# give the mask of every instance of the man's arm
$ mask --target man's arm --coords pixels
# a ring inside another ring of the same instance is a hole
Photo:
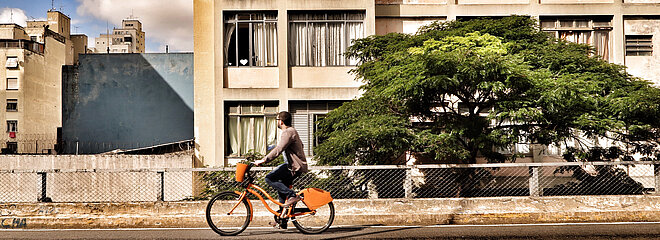
[[[273,150],[263,158],[260,160],[255,162],[254,164],[258,166],[259,165],[264,164],[271,161],[279,156],[288,146],[291,143],[292,139],[291,133],[288,131],[283,131],[282,134],[281,139]]]

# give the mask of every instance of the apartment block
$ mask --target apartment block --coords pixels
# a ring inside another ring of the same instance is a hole
[[[52,153],[55,148],[57,136],[57,130],[62,124],[61,106],[62,102],[62,66],[74,64],[74,44],[70,38],[70,18],[59,11],[48,11],[48,21],[29,21],[26,28],[15,24],[0,24],[0,62],[3,69],[0,73],[0,102],[6,107],[0,115],[0,123],[6,126],[6,130],[0,137],[0,147],[3,153],[36,154]]]
[[[319,142],[314,138],[315,121],[343,103],[359,96],[360,82],[347,72],[355,66],[355,61],[343,55],[352,40],[376,34],[380,35],[392,32],[415,33],[419,27],[435,21],[461,20],[482,17],[496,18],[512,15],[526,15],[538,19],[543,30],[570,41],[592,45],[600,56],[607,61],[628,66],[629,72],[654,82],[660,87],[660,71],[656,67],[660,61],[659,47],[660,35],[660,0],[370,0],[332,0],[320,1],[286,0],[261,1],[251,0],[194,0],[195,61],[195,133],[197,166],[224,166],[251,149],[265,154],[266,147],[278,141],[274,115],[279,111],[287,110],[293,114],[293,125],[299,132],[308,156],[314,156],[313,147]]]
[[[97,53],[145,53],[145,32],[142,31],[142,24],[139,20],[132,18],[122,20],[122,27],[113,29],[111,34],[102,34],[97,38],[95,40],[96,46],[94,52]]]

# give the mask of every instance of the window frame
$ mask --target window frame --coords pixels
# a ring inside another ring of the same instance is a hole
[[[225,102],[225,142],[226,140],[225,146],[224,155],[228,157],[242,157],[241,150],[241,143],[243,139],[242,131],[240,131],[241,121],[242,118],[248,118],[262,117],[264,120],[264,126],[263,128],[265,132],[264,136],[267,138],[263,139],[267,148],[268,147],[267,122],[267,118],[276,118],[279,110],[279,104],[276,102]],[[229,132],[229,119],[236,116],[237,120],[237,126],[239,130],[236,134],[239,142],[238,149],[236,149],[237,154],[231,154],[229,151],[231,147],[229,140],[230,137]],[[261,110],[256,113],[243,113],[243,107],[251,105],[261,105]],[[231,107],[238,107],[238,112],[231,112]],[[275,107],[275,111],[266,111],[266,109],[271,107]],[[278,136],[277,131],[275,134],[275,141],[277,144]]]
[[[7,133],[14,132],[18,132],[18,120],[6,120],[7,127],[6,131]],[[11,125],[13,122],[13,130],[15,131],[11,131],[12,125]]]
[[[314,11],[295,11],[295,10],[288,13],[288,49],[287,54],[290,54],[293,49],[292,45],[293,45],[291,34],[292,28],[292,24],[299,23],[305,23],[305,27],[306,31],[309,31],[309,23],[325,23],[325,42],[329,41],[329,24],[334,23],[342,23],[347,27],[347,23],[362,23],[363,31],[362,37],[365,37],[366,33],[364,29],[365,25],[366,12],[363,10],[342,10],[324,11],[318,10]],[[306,58],[306,65],[297,65],[291,62],[293,58],[289,57],[289,66],[294,67],[332,67],[355,66],[351,64],[348,57],[344,56],[344,65],[333,65],[319,66],[310,64],[311,62],[311,44],[309,44],[310,39],[308,35],[306,46],[308,46]],[[349,30],[348,28],[344,27],[343,37],[346,42],[346,49],[343,50],[344,54],[347,49],[351,46]],[[360,20],[349,20],[349,14],[356,14],[354,13],[364,14],[365,16]],[[343,19],[328,19],[328,14],[336,14],[340,13],[344,14]],[[303,15],[301,14],[307,15],[305,20],[291,20],[292,16],[299,15]],[[324,15],[324,19],[311,20],[310,14],[315,15]],[[326,47],[325,52],[326,52],[325,59],[327,63],[329,58],[328,50],[329,45],[325,43]]]
[[[539,25],[542,31],[553,34],[557,39],[561,39],[561,32],[589,32],[590,36],[589,43],[590,46],[597,48],[596,37],[599,32],[607,32],[609,41],[607,42],[608,56],[601,56],[601,58],[607,61],[610,61],[612,54],[613,41],[612,40],[612,18],[608,16],[578,17],[546,16],[540,16]],[[572,26],[561,26],[562,22],[567,22],[572,20]],[[544,27],[544,24],[549,22],[554,22],[554,27]],[[586,21],[587,25],[585,26],[577,26],[579,21]],[[596,53],[597,55],[598,49],[596,49]]]
[[[225,52],[224,67],[276,67],[280,64],[278,60],[274,65],[255,66],[254,55],[254,45],[253,34],[248,35],[249,51],[248,64],[244,66],[240,66],[239,62],[238,25],[241,23],[245,23],[249,24],[249,33],[253,33],[253,25],[260,23],[264,26],[267,24],[274,24],[276,35],[274,39],[276,48],[274,51],[276,61],[279,56],[278,36],[278,24],[279,15],[277,11],[223,11],[223,38],[225,37],[224,32],[229,24],[233,24],[235,25],[233,37],[235,52],[234,60],[236,64],[235,66],[229,66],[229,54]],[[240,14],[250,14],[250,19],[239,19]],[[263,19],[252,19],[252,14],[261,14]],[[267,18],[268,14],[274,14],[276,18],[272,19]],[[230,47],[228,46],[224,46],[225,42],[223,40],[223,49]],[[227,17],[233,14],[233,20]],[[226,44],[231,45],[231,41],[227,41]],[[264,38],[266,38],[266,34],[264,34]]]
[[[6,111],[9,112],[18,112],[18,99],[7,99],[6,102]],[[14,104],[15,108],[11,109],[10,108],[10,104]]]
[[[19,69],[20,65],[19,61],[18,56],[7,56],[6,58],[5,67],[8,69],[14,70]],[[8,63],[10,59],[15,59],[16,65],[15,67],[8,67],[7,64]]]
[[[645,56],[643,57],[653,56],[653,35],[625,35],[625,56]],[[649,44],[641,44],[641,42],[648,43]],[[648,55],[644,54],[639,53],[648,53]],[[630,54],[634,52],[636,54]]]
[[[20,83],[18,78],[16,77],[7,77],[6,80],[6,90],[11,91],[16,91],[20,89]],[[16,88],[10,88],[10,87],[9,83],[10,79],[15,79],[16,81]]]

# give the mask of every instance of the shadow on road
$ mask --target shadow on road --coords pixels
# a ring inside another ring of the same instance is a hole
[[[351,234],[344,235],[331,237],[332,238],[320,238],[323,239],[334,239],[353,238],[366,236],[391,232],[394,232],[411,229],[422,228],[417,226],[412,226],[410,227],[403,227],[392,229],[377,231],[365,233]],[[362,229],[369,227],[367,226],[345,226],[347,227],[343,227],[335,228],[333,233],[341,233],[342,229],[352,231],[357,231],[364,230]],[[334,229],[329,229],[328,232],[329,232]]]

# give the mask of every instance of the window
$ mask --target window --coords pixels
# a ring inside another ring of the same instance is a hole
[[[652,56],[653,49],[652,40],[653,35],[626,35],[626,56]]]
[[[18,63],[18,58],[16,57],[7,57],[6,66],[6,68],[18,68],[19,64]]]
[[[313,156],[314,154],[313,149],[324,140],[320,138],[315,134],[318,129],[318,121],[324,118],[327,114],[329,112],[340,106],[344,102],[338,101],[297,101],[295,102],[291,102],[290,106],[290,110],[293,119],[292,124],[294,128],[298,131],[300,139],[303,143],[303,150],[307,156]]]
[[[249,103],[225,102],[226,110],[226,152],[226,156],[242,156],[250,150],[265,154],[268,146],[277,144],[276,140],[277,132],[276,116],[278,109],[276,102],[268,103]]]
[[[16,99],[7,99],[7,100],[6,110],[9,112],[13,112],[18,111],[18,100]]]
[[[321,12],[292,12],[289,16],[289,39],[290,43],[289,48],[289,53],[290,65],[295,66],[336,66],[355,65],[357,61],[347,58],[344,54],[353,40],[364,37],[364,23],[365,13],[362,11],[341,12],[337,11],[325,11]]]
[[[252,13],[243,12],[225,12],[225,21],[224,46],[225,62],[227,66],[255,66],[259,67],[270,66],[277,66],[277,12],[271,12]]]
[[[581,19],[559,18],[545,18],[541,17],[541,26],[544,31],[555,34],[553,35],[558,38],[571,42],[592,45],[595,49],[595,53],[600,56],[605,60],[608,60],[611,53],[611,48],[610,33],[612,29],[611,24],[611,17],[597,17],[593,19]]]
[[[37,36],[31,36],[30,39],[31,41],[36,42],[37,42],[38,39]]]
[[[7,78],[7,90],[18,90],[19,88],[19,83],[17,78]]]
[[[8,154],[16,154],[17,152],[18,146],[17,142],[6,142],[7,146],[6,149],[2,149],[4,150],[3,153]]]
[[[18,130],[18,121],[16,120],[7,120],[7,132],[17,132]]]

